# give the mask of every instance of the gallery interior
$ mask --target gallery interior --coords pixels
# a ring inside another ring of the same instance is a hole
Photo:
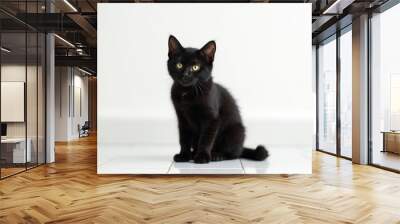
[[[398,223],[400,219],[399,207],[400,179],[400,57],[400,0],[304,0],[228,1],[236,4],[308,3],[312,5],[312,22],[313,90],[315,101],[315,124],[312,175],[215,175],[168,176],[96,175],[97,96],[97,3],[168,4],[181,1],[55,0],[1,0],[0,5],[0,94],[1,98],[0,191],[0,223],[90,222],[107,223],[118,221],[132,223],[248,223],[252,222],[269,223]],[[210,1],[192,1],[196,4]]]

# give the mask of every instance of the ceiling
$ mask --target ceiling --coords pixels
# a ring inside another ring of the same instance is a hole
[[[0,20],[3,32],[17,32],[29,27],[40,32],[55,32],[60,38],[56,37],[56,65],[67,65],[84,67],[94,72],[96,71],[97,43],[97,3],[102,3],[111,2],[115,3],[156,2],[184,2],[182,1],[162,1],[118,0],[47,0],[47,8],[46,5],[46,0],[36,0],[32,1],[18,0],[1,0],[0,5]],[[243,2],[266,3],[311,3],[313,12],[312,21],[313,26],[312,31],[313,43],[316,43],[336,32],[337,27],[337,21],[341,20],[341,26],[345,26],[351,23],[351,17],[366,11],[378,7],[389,0],[265,0],[243,1],[238,0],[224,1],[218,1],[204,0],[202,1],[186,1],[189,2]],[[19,37],[14,39],[19,42]]]

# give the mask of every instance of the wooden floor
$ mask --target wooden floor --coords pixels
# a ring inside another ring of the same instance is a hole
[[[230,176],[136,176],[132,175],[100,176],[96,174],[96,138],[90,137],[83,140],[64,144],[57,144],[56,163],[40,167],[0,181],[0,223],[173,223],[330,223],[400,223],[400,175],[368,166],[353,165],[348,161],[318,152],[314,152],[313,175],[277,175],[255,176],[242,175]]]
[[[389,152],[384,152],[377,150],[375,150],[373,156],[373,163],[379,165],[386,167],[388,167],[396,170],[400,170],[400,155],[398,154],[393,153]]]
[[[1,177],[5,177],[10,176],[12,175],[26,170],[24,166],[23,168],[1,168]]]

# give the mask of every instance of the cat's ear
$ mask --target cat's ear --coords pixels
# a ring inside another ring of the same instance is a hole
[[[168,45],[169,49],[168,56],[170,57],[182,51],[183,49],[182,45],[179,42],[173,35],[171,35],[169,36]]]
[[[216,45],[215,41],[209,41],[208,43],[203,46],[200,50],[201,54],[206,58],[209,63],[212,63],[214,59],[214,57],[216,50]]]

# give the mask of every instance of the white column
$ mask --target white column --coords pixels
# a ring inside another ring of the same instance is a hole
[[[55,161],[55,147],[54,143],[55,125],[55,53],[54,35],[50,33],[46,36],[47,53],[46,51],[47,68],[46,75],[46,84],[47,88],[46,93],[46,101],[47,105],[46,112],[46,146],[47,144],[46,153],[46,163],[51,163]]]
[[[50,163],[55,162],[55,146],[54,142],[55,128],[55,45],[54,34],[50,33],[46,35],[46,163]],[[46,12],[54,12],[54,6],[51,1],[46,1]]]
[[[352,30],[352,65],[352,93],[353,97],[352,102],[352,159],[354,163],[363,164],[367,164],[368,160],[368,15],[361,15],[360,17],[353,19]]]

